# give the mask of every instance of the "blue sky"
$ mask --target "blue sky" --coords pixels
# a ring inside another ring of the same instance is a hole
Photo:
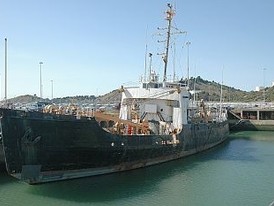
[[[186,77],[187,60],[187,50],[184,42],[190,41],[189,53],[190,61],[190,76],[200,76],[205,79],[221,82],[223,73],[223,84],[248,91],[254,90],[256,86],[265,85],[270,86],[274,80],[274,11],[274,1],[270,0],[155,0],[138,0],[133,1],[125,0],[26,0],[1,0],[0,13],[0,53],[1,99],[4,95],[4,39],[8,37],[8,98],[26,94],[39,94],[39,62],[42,61],[43,97],[51,97],[51,80],[53,80],[54,90],[54,97],[81,95],[101,95],[118,88],[123,84],[138,82],[144,71],[144,61],[146,44],[149,52],[153,53],[153,69],[162,76],[163,70],[162,60],[156,53],[161,53],[165,46],[156,42],[164,38],[157,35],[157,27],[166,27],[165,14],[167,1],[176,6],[175,25],[182,31],[187,31],[187,35],[176,35],[176,52],[172,49],[170,59],[176,59],[175,64],[176,75]],[[168,75],[172,75],[174,66],[170,62]]]

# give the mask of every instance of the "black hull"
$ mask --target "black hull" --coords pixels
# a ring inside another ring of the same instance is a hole
[[[2,139],[0,142],[0,172],[4,170],[5,166],[4,152],[3,148]]]
[[[117,135],[110,133],[99,126],[98,122],[93,118],[87,118],[77,119],[72,116],[60,116],[35,112],[27,112],[3,109],[0,110],[2,116],[1,123],[5,157],[7,170],[9,174],[17,178],[32,184],[97,175],[134,169],[161,163],[197,153],[210,148],[225,141],[228,135],[229,130],[227,122],[206,124],[207,123],[183,125],[183,129],[181,133],[177,135],[177,143],[172,142],[173,138],[172,135]]]

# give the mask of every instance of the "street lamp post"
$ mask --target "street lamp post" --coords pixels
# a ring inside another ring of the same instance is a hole
[[[53,80],[51,80],[51,99],[53,99]]]
[[[266,96],[265,91],[266,93],[265,88],[265,74],[266,68],[263,68],[263,100],[265,104],[266,98]]]
[[[188,41],[187,43],[186,41],[187,49],[187,85],[189,89],[189,45],[192,43]]]
[[[43,88],[42,81],[42,66],[43,62],[39,62],[40,68],[40,97],[42,98],[43,97],[42,94],[42,86]]]

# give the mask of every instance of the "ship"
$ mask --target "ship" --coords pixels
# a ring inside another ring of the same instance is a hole
[[[229,128],[225,111],[214,112],[206,107],[205,102],[201,101],[194,107],[190,100],[191,96],[187,84],[180,81],[167,81],[166,74],[171,23],[174,12],[172,5],[168,3],[168,8],[166,12],[168,25],[166,51],[164,55],[164,73],[162,81],[155,72],[149,72],[149,77],[143,80],[139,86],[131,87],[120,86],[121,97],[119,112],[115,114],[93,109],[85,111],[76,107],[62,108],[49,105],[42,112],[34,111],[26,111],[4,108],[0,108],[2,138],[6,167],[8,174],[22,181],[33,184],[99,175],[136,169],[163,163],[181,158],[201,152],[223,143],[228,138]]]

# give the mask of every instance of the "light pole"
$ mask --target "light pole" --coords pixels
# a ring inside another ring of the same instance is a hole
[[[51,80],[51,99],[53,99],[53,80]]]
[[[265,90],[265,74],[266,68],[263,68],[263,98],[264,104],[266,99]]]
[[[148,78],[149,76],[148,82],[152,81],[151,80],[152,66],[152,53],[149,53],[149,73]]]
[[[192,43],[188,41],[187,43],[186,41],[187,49],[187,85],[189,89],[189,45]]]
[[[43,88],[42,81],[42,66],[43,62],[39,62],[40,68],[40,96],[42,99],[42,86]]]

